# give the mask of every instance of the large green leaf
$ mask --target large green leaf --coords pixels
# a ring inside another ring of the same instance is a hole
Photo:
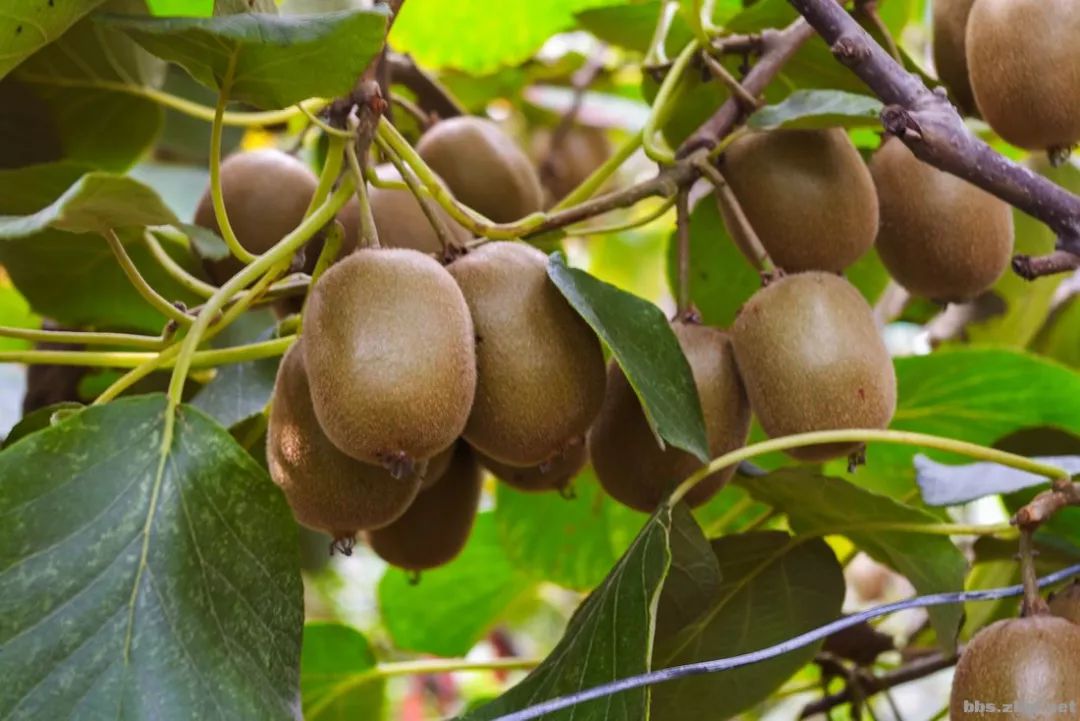
[[[0,655],[0,712],[5,718],[230,719],[293,719],[298,706],[302,595],[294,527],[284,498],[260,467],[213,421],[187,406],[176,410],[173,437],[165,443],[167,400],[151,394],[91,408],[24,439],[0,453]]]
[[[605,42],[642,53],[647,52],[653,37],[663,4],[662,0],[649,0],[645,2],[614,4],[591,8],[578,12],[576,18],[579,24]],[[689,26],[681,14],[676,14],[673,18],[665,43],[666,52],[671,56],[676,55],[693,36]]]
[[[468,542],[461,554],[447,565],[422,573],[418,582],[413,582],[408,573],[389,567],[378,585],[378,597],[383,620],[397,648],[448,656],[463,656],[503,614],[510,605],[534,592],[536,582],[514,565],[500,542],[492,512],[480,513]]]
[[[264,14],[245,14],[208,18],[136,18],[112,15],[99,19],[107,26],[122,30],[153,54],[183,66],[195,79],[212,88],[218,89],[226,76],[229,64],[235,60],[235,74],[229,97],[267,108],[284,107],[314,96],[331,97],[347,93],[382,46],[387,18],[385,7],[378,4],[373,10],[355,10],[317,15],[282,17]]]
[[[373,651],[365,636],[353,628],[341,624],[317,622],[304,625],[301,671],[301,683],[304,717],[307,721],[330,721],[352,719],[380,719],[384,702],[385,680],[372,674],[377,662]],[[362,684],[357,679],[366,679]]]
[[[739,483],[755,498],[785,512],[795,533],[810,535],[840,534],[847,537],[860,549],[907,578],[921,595],[962,590],[967,569],[965,558],[948,537],[924,534],[909,530],[891,530],[890,525],[916,526],[939,523],[938,518],[922,510],[907,506],[888,497],[872,493],[843,480],[817,474],[804,469],[783,469],[758,478],[740,478]],[[957,606],[940,606],[928,609],[940,642],[947,647],[953,643],[959,627],[962,609]]]
[[[711,542],[723,580],[707,611],[675,636],[656,639],[655,666],[659,668],[742,654],[764,648],[835,620],[840,614],[844,593],[842,570],[829,546],[822,539],[796,540],[782,532],[760,532],[728,536]],[[718,674],[688,677],[654,686],[651,720],[672,721],[693,718],[729,718],[763,700],[813,657],[820,645],[812,644],[771,660]]]
[[[671,562],[671,535],[677,527],[681,533],[702,535],[686,508],[681,505],[673,509],[665,505],[654,514],[606,579],[575,612],[560,642],[543,663],[519,684],[495,701],[464,717],[469,721],[494,719],[506,713],[607,682],[650,671],[655,616],[661,590]],[[650,689],[644,687],[584,703],[544,716],[548,721],[599,721],[645,718]]]
[[[548,270],[549,276],[575,309],[609,347],[637,394],[651,426],[658,436],[706,461],[709,455],[700,403],[689,365],[662,311],[653,304],[601,281],[581,270],[568,267],[560,253],[550,255]]]
[[[8,0],[0,9],[0,37],[4,38],[4,49],[0,56],[0,78],[4,77],[27,57],[54,41],[82,17],[94,9],[103,0],[82,0],[78,2],[42,2],[38,0]]]
[[[23,139],[27,131],[34,133],[31,137],[44,153],[37,161],[65,158],[88,163],[106,170],[121,171],[130,166],[153,142],[161,126],[163,114],[158,104],[137,94],[146,86],[159,86],[164,76],[164,63],[150,55],[121,33],[100,26],[90,17],[75,25],[59,40],[27,60],[3,85],[20,87],[27,96],[22,102],[0,106],[0,129],[12,125]],[[116,12],[145,13],[145,4],[140,0],[110,0],[101,9]],[[8,162],[0,164],[16,168],[18,163]],[[2,156],[8,161],[9,150],[5,149]],[[24,116],[32,110],[34,118]]]
[[[836,90],[797,90],[780,103],[761,108],[748,118],[747,125],[759,129],[815,129],[835,127],[853,128],[858,127],[876,127],[880,124],[879,115],[883,106],[878,98]]]

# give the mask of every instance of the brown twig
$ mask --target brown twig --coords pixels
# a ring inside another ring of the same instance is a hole
[[[834,0],[788,0],[825,40],[838,60],[851,69],[886,105],[880,119],[888,132],[899,137],[920,160],[973,183],[1048,225],[1057,234],[1057,250],[1080,256],[1080,198],[1030,170],[1003,157],[969,131],[943,91],[930,91],[917,76],[906,71]],[[1035,275],[1059,271],[1064,264],[1056,253],[1053,261],[1035,258],[1025,260],[1021,266]]]
[[[1019,254],[1012,259],[1012,267],[1015,273],[1028,280],[1033,280],[1039,277],[1055,274],[1069,272],[1080,268],[1080,255],[1062,250],[1058,250],[1047,255],[1041,256],[1031,256]]]
[[[688,189],[684,188],[678,192],[676,199],[677,266],[678,270],[677,297],[676,309],[677,317],[682,318],[690,311],[690,262],[691,258],[689,202],[688,197]]]
[[[1054,483],[1051,489],[1041,493],[1026,505],[1017,511],[1011,522],[1022,529],[1029,529],[1033,530],[1047,521],[1057,512],[1068,506],[1080,506],[1080,484],[1072,482],[1068,477]]]
[[[715,58],[707,52],[702,52],[701,57],[709,71],[737,98],[743,103],[745,109],[751,112],[759,107],[761,103],[758,97],[753,95]]]

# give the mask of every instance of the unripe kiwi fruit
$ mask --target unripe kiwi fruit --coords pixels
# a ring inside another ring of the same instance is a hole
[[[417,145],[417,151],[425,161],[443,180],[449,189],[461,202],[498,223],[512,222],[542,209],[543,193],[538,176],[527,156],[495,123],[481,118],[462,116],[441,121],[424,134]]]
[[[545,129],[538,130],[532,136],[532,154],[540,168],[540,177],[552,203],[560,201],[581,184],[611,156],[612,148],[606,133],[601,129],[585,126],[572,126],[561,138],[553,153],[550,146],[555,132]]]
[[[382,559],[394,566],[411,571],[428,570],[448,563],[464,548],[476,517],[482,486],[482,474],[472,450],[464,443],[457,443],[449,468],[436,483],[419,494],[403,515],[391,524],[369,533],[367,539],[372,550]]]
[[[974,0],[933,0],[933,54],[938,77],[949,91],[950,97],[960,110],[965,113],[972,113],[976,107],[968,75],[968,70],[965,52],[965,40],[967,23]]]
[[[369,200],[380,244],[385,247],[410,248],[428,254],[442,255],[443,248],[438,236],[416,197],[407,189],[374,188],[369,189]],[[469,233],[449,216],[440,206],[436,212],[454,241],[462,246],[469,238]],[[379,168],[380,177],[391,179],[401,178],[394,168]]]
[[[647,420],[634,390],[618,365],[613,362],[609,365],[607,391],[603,408],[589,435],[589,451],[599,482],[615,500],[640,511],[651,512],[687,477],[702,467],[702,462],[690,453],[670,446],[662,450]],[[737,370],[729,335],[719,329],[690,322],[676,321],[671,325],[691,369],[702,408],[711,457],[716,457],[744,445],[748,433],[751,418],[749,402]],[[731,476],[735,469],[731,466],[714,473],[696,485],[685,499],[692,506],[698,506],[710,499]]]
[[[896,399],[896,376],[870,307],[858,291],[843,278],[827,273],[810,272],[782,277],[754,294],[741,309],[731,330],[736,358],[753,409],[766,433],[773,438],[807,432],[854,428],[885,429],[894,414]],[[817,461],[845,455],[860,449],[861,443],[832,443],[790,449],[788,453],[797,459]]]
[[[525,467],[512,466],[498,461],[479,453],[477,455],[481,464],[499,480],[518,490],[526,492],[541,492],[553,490],[562,491],[583,468],[588,458],[584,438],[569,443],[564,450],[553,458],[541,464]]]
[[[456,443],[455,443],[428,459],[424,465],[420,470],[421,480],[420,490],[428,488],[435,484],[447,470],[454,453]]]
[[[1032,150],[1064,148],[1080,142],[1080,41],[1080,4],[1073,0],[976,0],[969,15],[966,38],[966,57],[974,96],[983,117],[1002,138],[1015,145]]]
[[[605,371],[600,342],[585,321],[572,308],[547,275],[547,256],[525,243],[493,242],[481,246],[451,263],[447,269],[459,285],[471,312],[476,335],[477,393],[463,438],[488,457],[508,465],[527,466],[548,462],[586,432],[603,402]]]
[[[959,302],[969,300],[989,289],[1008,267],[1013,247],[1012,210],[1006,203],[962,179],[939,170],[917,159],[898,138],[888,139],[872,158],[870,166],[880,200],[880,225],[876,242],[881,260],[893,278],[912,294],[938,301]]]
[[[301,223],[318,184],[318,179],[308,166],[293,156],[275,149],[260,149],[232,154],[221,165],[222,194],[230,224],[241,246],[255,255],[263,254]],[[205,260],[203,264],[209,277],[218,284],[223,284],[244,267],[238,259],[231,256],[218,260]],[[195,213],[194,224],[220,233],[209,186],[201,197]],[[344,209],[341,217],[346,231],[342,246],[342,255],[356,247],[356,224],[347,220]],[[307,272],[313,271],[322,243],[321,239],[315,239],[305,248],[303,269]]]
[[[1069,586],[1053,594],[1049,600],[1049,609],[1052,614],[1070,621],[1075,624],[1080,624],[1080,580],[1074,582]]]
[[[417,476],[397,480],[382,468],[365,464],[342,453],[324,434],[316,418],[311,400],[301,341],[290,348],[283,357],[276,378],[267,436],[267,460],[271,478],[283,490],[297,520],[305,526],[328,533],[336,539],[352,539],[358,531],[387,525],[399,517],[416,497],[421,483]]]
[[[843,129],[834,128],[821,130],[776,130],[752,133],[733,142],[724,155],[723,173],[754,231],[775,265],[789,272],[816,270],[839,272],[854,262],[872,246],[878,224],[878,202],[872,178],[860,155]],[[728,228],[734,234],[739,233],[739,226],[725,217]]]
[[[413,249],[360,249],[326,271],[311,291],[303,317],[305,363],[308,367],[314,408],[325,433],[344,453],[363,461],[403,472],[447,448],[460,434],[468,418],[476,385],[476,363],[473,328],[467,304],[456,283],[439,262]]]
[[[954,721],[985,721],[1002,718],[1024,718],[1048,721],[1075,713],[1075,708],[1062,714],[1058,705],[1080,702],[1080,627],[1063,619],[1047,615],[1037,615],[1024,618],[997,621],[977,633],[962,653],[954,674],[950,703],[950,718]],[[1041,712],[1023,715],[1018,707],[1013,713],[1003,713],[1006,704],[1036,704]],[[969,709],[978,701],[982,710],[965,710],[965,701]],[[994,712],[986,707],[992,704],[997,708]]]

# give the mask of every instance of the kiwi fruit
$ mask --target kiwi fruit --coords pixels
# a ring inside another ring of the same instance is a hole
[[[775,437],[818,431],[858,428],[878,429],[887,427],[896,407],[896,379],[893,365],[869,306],[860,293],[843,278],[827,273],[809,272],[782,277],[755,293],[739,312],[731,331],[735,355],[752,407],[767,435]],[[818,461],[850,454],[862,448],[860,443],[831,443],[790,449],[788,453],[799,460]]]
[[[775,265],[788,272],[815,270],[839,272],[854,262],[872,246],[878,225],[878,202],[872,178],[860,155],[843,128],[819,130],[776,130],[752,133],[733,142],[724,155],[722,171],[749,222]],[[725,222],[733,235],[739,234],[739,227],[725,214]]]
[[[966,33],[966,59],[975,100],[984,119],[1006,141],[1022,148],[1033,150],[1068,148],[1080,141],[1080,41],[1080,4],[1073,0],[977,0],[971,10]]]
[[[1013,247],[1012,210],[1006,203],[962,179],[939,170],[917,159],[899,138],[888,139],[872,158],[870,166],[880,201],[880,225],[876,242],[881,260],[893,278],[912,294],[937,301],[960,302],[972,299],[991,287],[1009,265]]]
[[[542,209],[543,193],[538,176],[527,156],[495,123],[481,118],[462,116],[441,121],[426,132],[417,145],[417,151],[427,164],[442,178],[449,189],[461,202],[497,223],[512,222]]]
[[[1070,621],[1075,624],[1080,624],[1080,580],[1077,580],[1067,587],[1053,594],[1049,600],[1049,609],[1052,614]]]
[[[290,348],[283,357],[276,378],[267,435],[267,460],[271,478],[283,490],[297,520],[309,528],[324,531],[336,539],[352,539],[358,531],[385,526],[401,516],[417,496],[421,482],[418,477],[395,479],[383,468],[362,463],[342,453],[324,434],[317,420],[312,404],[301,341]]]
[[[499,462],[480,453],[477,454],[481,464],[499,480],[518,490],[526,492],[540,492],[565,489],[584,466],[588,458],[584,438],[569,443],[563,451],[548,461],[540,464],[526,467],[518,467]]]
[[[422,468],[420,473],[421,477],[421,491],[435,484],[447,470],[454,453],[455,444],[451,444],[447,448],[430,458]]]
[[[949,91],[950,97],[958,108],[965,113],[972,114],[976,107],[968,75],[968,70],[965,52],[965,38],[968,19],[974,0],[933,0],[933,54],[938,76]]]
[[[600,484],[614,498],[628,507],[650,513],[687,477],[702,467],[701,461],[689,453],[673,447],[662,449],[647,420],[634,390],[618,365],[613,362],[609,365],[607,391],[604,405],[589,435],[589,452]],[[701,403],[711,456],[716,457],[743,445],[748,435],[751,414],[748,399],[738,372],[729,335],[719,329],[686,321],[675,321],[672,328],[690,366]],[[696,485],[685,499],[692,506],[698,506],[710,499],[734,473],[733,466],[714,473]]]
[[[312,399],[321,427],[339,449],[358,460],[390,468],[396,474],[405,473],[450,446],[465,428],[476,387],[476,359],[473,328],[465,298],[445,268],[433,258],[411,249],[364,248],[356,251],[326,271],[310,292],[303,319],[305,361],[310,374]]]
[[[410,571],[423,571],[443,565],[455,558],[465,546],[477,513],[482,485],[482,474],[473,452],[466,443],[457,443],[447,471],[434,485],[420,493],[402,516],[392,523],[367,534],[368,544],[377,555],[391,565]]]
[[[428,254],[441,256],[443,249],[438,236],[416,197],[407,189],[372,188],[369,192],[369,200],[380,244],[385,247],[410,248]],[[440,207],[437,212],[447,230],[457,244],[462,246],[469,238],[468,232],[458,224]],[[401,178],[394,168],[379,168],[380,177],[391,179]]]
[[[950,699],[950,718],[954,721],[985,721],[1002,718],[1023,718],[1045,720],[1076,716],[1076,703],[1080,701],[1080,626],[1047,614],[997,621],[978,632],[964,650],[955,670]],[[1024,713],[1021,705],[1033,704],[1032,713]],[[1015,705],[1013,713],[1005,713],[1006,704]]]
[[[553,154],[550,149],[554,132],[544,128],[534,133],[532,139],[532,153],[540,169],[540,177],[552,204],[563,199],[581,184],[612,155],[612,147],[605,132],[597,128],[574,125],[563,135]]]
[[[447,267],[467,300],[476,331],[477,392],[463,437],[476,449],[498,462],[516,466],[531,466],[549,462],[585,433],[603,402],[605,379],[604,361],[599,340],[583,319],[573,309],[547,276],[547,256],[527,244],[512,242],[489,242],[457,259]]]

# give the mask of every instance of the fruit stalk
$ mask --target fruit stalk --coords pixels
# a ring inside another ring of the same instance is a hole
[[[229,90],[233,80],[238,55],[234,53],[230,58],[227,70],[219,90],[218,100],[211,130],[210,164],[209,164],[211,195],[214,213],[223,238],[232,255],[244,263],[249,263],[256,257],[241,245],[230,223],[225,205],[221,179],[221,159],[223,124],[223,117],[228,99]]]
[[[114,230],[110,229],[103,234],[112,252],[125,274],[139,294],[153,307],[171,321],[181,325],[190,325],[193,319],[186,313],[167,299],[162,296],[147,282],[130,257],[119,238]]]

